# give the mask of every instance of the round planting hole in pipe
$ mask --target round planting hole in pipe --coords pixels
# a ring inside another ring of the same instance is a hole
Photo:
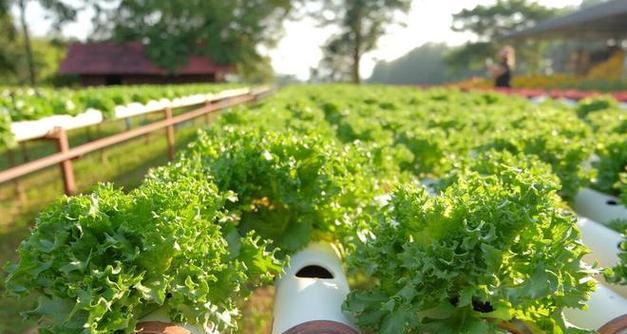
[[[473,310],[474,310],[481,313],[489,313],[494,311],[494,309],[490,303],[486,301],[486,302],[481,301],[473,298],[472,302]]]
[[[615,206],[619,204],[618,203],[617,201],[613,199],[610,199],[606,201],[606,204],[611,206]]]
[[[327,269],[317,265],[309,265],[300,269],[295,275],[296,277],[305,278],[333,279],[334,278],[333,274]]]

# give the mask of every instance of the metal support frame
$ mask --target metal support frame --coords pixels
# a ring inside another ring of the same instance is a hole
[[[191,120],[217,110],[228,108],[239,104],[255,102],[258,95],[264,94],[265,91],[245,94],[226,98],[209,103],[202,103],[199,108],[193,110],[177,116],[172,116],[172,108],[164,109],[165,119],[146,125],[99,139],[71,148],[65,130],[61,128],[56,128],[43,138],[53,140],[57,143],[58,152],[54,154],[19,165],[0,172],[0,184],[10,181],[56,164],[60,166],[63,176],[65,193],[69,195],[75,193],[76,189],[72,164],[71,160],[86,154],[142,136],[165,128],[168,142],[168,152],[170,159],[174,159],[175,151],[175,140],[174,125]]]

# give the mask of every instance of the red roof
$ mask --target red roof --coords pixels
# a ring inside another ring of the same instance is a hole
[[[145,47],[139,42],[116,43],[112,42],[101,42],[97,43],[76,43],[70,46],[66,58],[60,66],[60,73],[65,74],[144,74],[163,75],[168,73],[168,71],[153,64],[146,56],[144,51]],[[176,74],[210,74],[220,72],[229,72],[231,67],[216,64],[208,58],[200,56],[189,56],[187,64],[175,71]]]

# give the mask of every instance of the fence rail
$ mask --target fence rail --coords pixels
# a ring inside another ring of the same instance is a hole
[[[212,112],[242,104],[254,102],[271,92],[267,87],[255,90],[251,90],[244,94],[232,96],[217,100],[204,102],[198,105],[198,108],[177,116],[172,116],[172,108],[168,107],[163,109],[164,119],[150,124],[99,139],[71,148],[64,128],[58,127],[39,139],[55,141],[58,152],[45,157],[16,166],[0,172],[0,185],[26,175],[54,165],[59,164],[63,179],[65,193],[70,195],[76,192],[72,160],[83,155],[127,141],[165,128],[168,147],[169,158],[173,160],[175,153],[175,146],[174,125],[194,119]]]

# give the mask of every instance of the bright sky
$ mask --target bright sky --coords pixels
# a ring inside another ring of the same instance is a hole
[[[409,51],[427,42],[445,42],[450,45],[458,45],[472,39],[473,35],[453,32],[450,28],[452,21],[452,14],[466,8],[472,8],[479,4],[487,4],[496,2],[496,0],[414,0],[410,12],[399,17],[399,22],[403,22],[405,26],[397,25],[389,27],[387,34],[379,40],[377,49],[365,55],[362,61],[361,75],[366,78],[370,76],[377,60],[384,60],[389,61],[400,57]],[[304,19],[299,21],[288,21],[284,23],[285,33],[275,49],[266,51],[272,60],[273,67],[276,73],[296,75],[300,79],[308,79],[310,68],[317,65],[322,56],[320,47],[335,30],[331,28],[320,28],[310,19]],[[29,2],[27,9],[27,17],[33,34],[39,36],[45,36],[50,28],[50,22],[46,19],[43,11],[36,2]],[[77,22],[66,25],[63,29],[63,35],[84,40],[91,31],[91,19],[92,13],[84,12],[78,18]],[[553,7],[576,6],[581,5],[581,0],[537,0],[543,5]]]

